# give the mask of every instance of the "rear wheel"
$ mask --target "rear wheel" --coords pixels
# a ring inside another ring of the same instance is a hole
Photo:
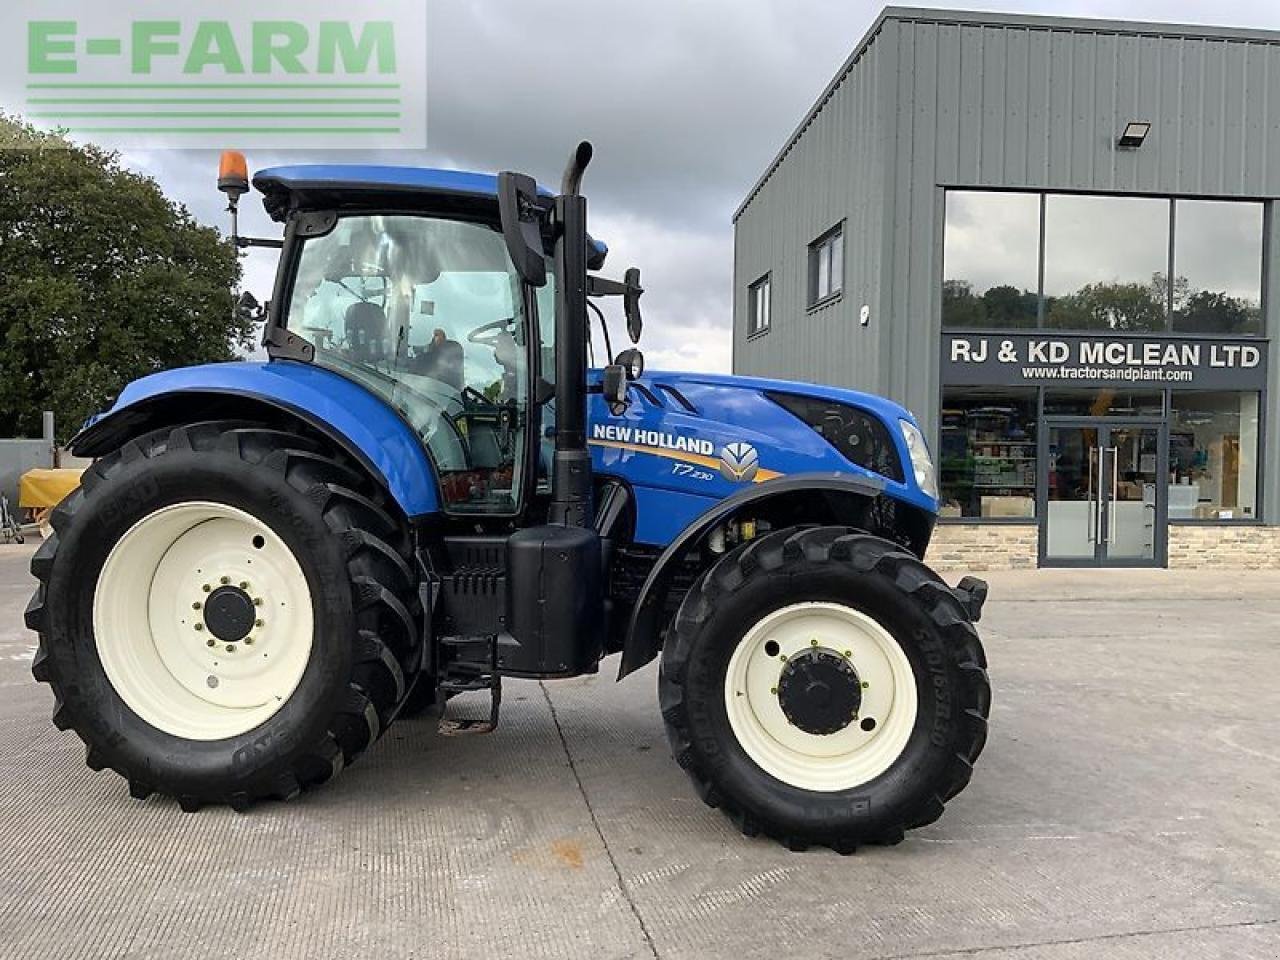
[[[87,763],[96,769],[110,767],[128,779],[133,795],[170,794],[189,809],[214,801],[241,807],[261,798],[287,798],[334,775],[371,745],[400,710],[423,655],[415,583],[404,528],[388,514],[368,480],[314,440],[253,425],[217,422],[157,431],[94,463],[80,489],[54,511],[55,534],[36,555],[31,566],[41,584],[27,611],[27,622],[41,637],[32,673],[55,689],[55,724],[73,729],[87,745]]]
[[[860,844],[898,842],[906,829],[930,823],[966,784],[985,741],[990,699],[984,656],[977,635],[955,596],[927,567],[892,543],[844,527],[781,530],[730,552],[702,576],[683,601],[666,640],[659,680],[663,713],[674,752],[709,804],[724,808],[747,834],[763,832],[797,849],[816,843],[849,853]]]

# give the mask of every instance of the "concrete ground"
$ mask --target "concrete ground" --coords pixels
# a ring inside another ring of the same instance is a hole
[[[649,957],[1015,958],[1019,959],[1280,957],[1280,575],[1251,573],[1047,572],[990,575],[992,595],[982,627],[995,695],[990,739],[971,785],[937,822],[897,846],[842,858],[826,850],[793,854],[767,841],[741,838],[721,815],[703,806],[669,755],[655,699],[653,667],[617,686],[610,677],[509,685],[497,734],[441,737],[430,720],[401,722],[358,764],[325,789],[242,815],[220,809],[184,816],[170,800],[131,801],[117,776],[85,769],[79,741],[49,725],[51,694],[28,674],[35,639],[22,628],[29,549],[0,546],[0,957],[348,958]],[[480,713],[483,704],[471,700],[450,711]]]

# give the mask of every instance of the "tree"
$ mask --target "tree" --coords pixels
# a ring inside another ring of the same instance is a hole
[[[986,318],[984,306],[981,299],[973,294],[972,286],[965,280],[944,280],[942,287],[942,318],[944,327],[965,328],[976,328],[984,325]]]
[[[1200,291],[1189,296],[1173,316],[1173,327],[1176,331],[1185,332],[1224,334],[1237,334],[1253,329],[1253,317],[1247,303],[1224,292]]]
[[[987,290],[981,298],[985,306],[988,326],[995,328],[1018,328],[1033,327],[1037,325],[1038,303],[1038,295],[1035,291],[1028,292],[1011,285],[998,285]]]
[[[1074,294],[1057,297],[1047,301],[1046,326],[1057,329],[1076,330],[1107,330],[1121,332],[1136,332],[1162,330],[1164,326],[1166,310],[1165,304],[1154,294],[1150,285],[1138,283],[1096,283],[1086,285]]]
[[[239,256],[215,229],[200,226],[184,207],[166,198],[153,180],[122,168],[117,155],[93,146],[80,146],[0,115],[0,436],[39,435],[42,409],[54,410],[60,440],[65,440],[87,416],[107,406],[127,381],[174,366],[232,359],[252,342],[253,321],[234,309],[233,289],[240,279]]]

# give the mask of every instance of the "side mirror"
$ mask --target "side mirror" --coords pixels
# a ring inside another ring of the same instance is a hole
[[[538,202],[536,181],[524,174],[503,171],[498,178],[499,210],[503,236],[510,257],[520,277],[531,286],[542,287],[546,282],[546,267],[541,234],[542,209]]]
[[[625,409],[628,403],[628,389],[629,383],[625,369],[621,364],[611,364],[603,369],[602,390],[604,398],[612,413],[618,415]]]
[[[642,333],[643,325],[639,304],[640,298],[644,291],[640,283],[640,269],[632,267],[626,270],[624,276],[626,291],[624,295],[624,308],[628,334],[633,343],[638,343]]]

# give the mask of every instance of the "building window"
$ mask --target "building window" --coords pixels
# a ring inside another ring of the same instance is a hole
[[[1037,392],[1033,389],[1005,391],[947,389],[943,397],[940,438],[941,517],[1026,519],[1035,517]]]
[[[1174,226],[1173,303],[1172,328],[1179,332],[1225,335],[1261,334],[1261,294],[1263,215],[1262,205],[1257,203],[1177,200],[1175,204]]]
[[[950,191],[946,196],[942,314],[944,328],[1032,328],[1037,326],[1039,283],[1038,278],[1040,202],[1039,194],[968,191]]]
[[[836,296],[841,292],[843,285],[844,263],[843,223],[829,231],[810,245],[808,261],[809,271],[809,305],[812,306]]]
[[[1171,413],[1169,431],[1169,482],[1168,513],[1170,520],[1224,520],[1255,519],[1258,515],[1259,394],[1255,392],[1179,392],[1171,393]]]
[[[1263,208],[1258,202],[1189,200],[1131,196],[949,191],[946,198],[942,311],[943,328],[964,329],[1037,328],[1125,333],[1168,332],[1226,335],[1262,335],[1261,301]]]
[[[767,274],[749,286],[748,291],[748,337],[768,331],[770,326],[771,308],[771,283],[770,274]]]
[[[1144,332],[1164,330],[1168,322],[1167,282],[1169,259],[1170,200],[1130,197],[1049,195],[1044,207],[1044,327],[1068,330],[1102,330],[1120,332]]]

